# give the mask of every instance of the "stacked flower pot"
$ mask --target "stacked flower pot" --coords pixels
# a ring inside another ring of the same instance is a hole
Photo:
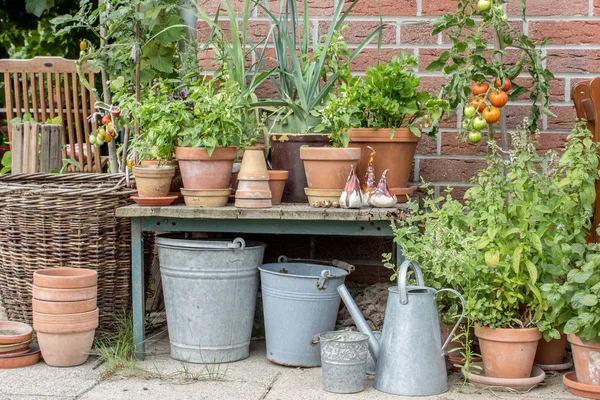
[[[238,186],[235,195],[235,206],[239,208],[268,208],[272,207],[272,195],[269,184],[269,173],[267,169],[265,158],[262,150],[246,150],[242,161],[240,170],[238,174]]]
[[[95,330],[98,326],[99,311],[97,307],[97,271],[77,268],[57,268],[37,271],[33,273],[33,298],[32,302],[33,316],[33,325],[44,360],[48,365],[59,367],[77,366],[86,362],[94,340]]]

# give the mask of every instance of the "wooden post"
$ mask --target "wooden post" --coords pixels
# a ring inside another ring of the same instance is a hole
[[[22,158],[23,148],[23,136],[24,126],[21,122],[17,124],[12,124],[11,128],[12,134],[12,146],[11,144],[12,157],[11,170],[12,174],[19,174],[23,172],[23,162]]]
[[[61,144],[62,132],[62,125],[48,125],[44,124],[40,126],[41,139],[40,152],[40,165],[39,172],[48,173],[54,170],[60,170],[62,166]]]

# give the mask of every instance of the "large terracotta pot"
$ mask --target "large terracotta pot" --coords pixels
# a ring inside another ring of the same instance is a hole
[[[40,270],[34,272],[33,277],[33,284],[39,287],[47,288],[66,289],[72,289],[89,287],[97,285],[97,271],[93,270],[78,268],[56,268],[52,269]]]
[[[167,166],[162,167],[154,166],[134,166],[133,171],[136,181],[136,185],[138,192],[138,196],[143,197],[163,197],[168,196],[172,179],[175,174],[175,169]]]
[[[347,179],[352,167],[356,167],[361,155],[361,148],[302,147],[300,150],[300,157],[303,161],[308,187],[312,189],[343,189],[346,183]]]
[[[95,331],[98,325],[98,308],[89,312],[74,314],[48,314],[33,312],[33,326],[37,333],[37,338],[44,360],[48,365],[60,367],[74,366],[82,364],[86,361],[89,355],[93,342]]]
[[[535,358],[535,364],[546,365],[553,365],[562,364],[567,345],[567,336],[563,334],[560,339],[553,339],[548,342],[543,338],[539,340]]]
[[[171,185],[169,191],[171,193],[178,193],[182,186],[182,181],[181,174],[177,160],[175,159],[166,162],[165,165],[173,167],[175,170],[175,174],[171,182]],[[157,160],[142,160],[139,165],[145,166],[154,165],[158,165],[159,161]]]
[[[483,361],[485,377],[514,379],[530,377],[534,362],[535,355],[538,343],[542,335],[538,328],[513,329],[491,328],[475,326],[475,334],[479,339],[481,354]]]
[[[235,147],[217,147],[210,157],[206,148],[176,147],[176,157],[178,160],[183,182],[183,187],[187,189],[226,189],[230,187],[233,163],[237,156],[237,151]]]
[[[68,301],[80,301],[89,300],[97,297],[97,286],[93,286],[84,288],[68,289],[64,289],[44,288],[33,285],[33,298],[44,301],[55,301],[59,302]]]
[[[282,197],[282,202],[287,203],[307,203],[307,198],[304,189],[307,185],[303,163],[300,157],[300,148],[304,146],[311,147],[321,147],[325,146],[329,143],[328,136],[324,134],[277,133],[269,135],[270,156],[271,166],[273,170],[283,170],[288,171],[289,175]]]
[[[600,343],[592,340],[585,343],[575,335],[569,333],[568,340],[571,344],[575,369],[576,370],[577,382],[584,384],[591,385],[600,386]]]
[[[79,301],[43,301],[34,298],[32,301],[32,310],[36,312],[47,314],[74,314],[88,312],[92,311],[97,308],[97,298]]]
[[[289,173],[288,171],[276,170],[268,170],[269,178],[269,185],[272,195],[271,201],[273,205],[277,205],[281,203],[282,198],[287,179],[288,179]]]
[[[408,187],[408,183],[410,179],[410,173],[412,169],[417,146],[421,138],[416,136],[408,129],[401,128],[395,129],[393,138],[390,138],[391,129],[381,129],[355,128],[348,131],[350,138],[350,143],[349,147],[361,148],[361,158],[357,166],[357,174],[361,182],[366,172],[366,169],[369,159],[371,153],[367,146],[371,146],[376,153],[374,163],[376,179],[378,179],[386,168],[390,170],[387,176],[387,183],[391,190],[396,194],[405,194],[400,189]]]

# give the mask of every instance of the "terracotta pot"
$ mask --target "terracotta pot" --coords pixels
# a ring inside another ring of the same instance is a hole
[[[60,302],[44,301],[36,299],[32,299],[32,310],[36,312],[48,314],[71,314],[82,313],[92,311],[97,308],[97,299],[94,298],[89,300]]]
[[[97,294],[97,286],[93,286],[85,288],[71,289],[64,289],[42,288],[35,285],[33,287],[33,298],[44,301],[81,301],[96,298]]]
[[[236,158],[236,147],[217,147],[210,157],[206,148],[176,147],[176,156],[179,162],[183,183],[183,187],[187,189],[227,189],[230,185],[233,163]]]
[[[393,138],[390,139],[391,129],[381,129],[358,128],[347,131],[350,137],[350,143],[349,147],[361,148],[361,157],[356,170],[361,182],[366,172],[366,168],[369,160],[370,152],[366,146],[371,146],[376,153],[374,164],[376,177],[378,180],[385,169],[390,169],[387,178],[388,185],[392,191],[397,194],[395,189],[406,188],[410,179],[410,173],[412,169],[417,146],[421,138],[416,136],[408,129],[401,128],[395,129]]]
[[[270,157],[272,169],[277,170],[285,170],[289,172],[288,180],[284,189],[282,198],[282,202],[287,203],[307,203],[307,197],[304,192],[304,189],[307,185],[303,164],[300,158],[300,150],[301,146],[316,147],[326,146],[329,142],[327,135],[323,134],[278,133],[269,135]]]
[[[86,362],[92,347],[95,334],[95,329],[86,331],[66,334],[62,333],[58,334],[38,332],[37,336],[43,359],[48,365],[56,367],[68,367],[80,365]]]
[[[568,340],[571,344],[571,346],[577,379],[577,382],[586,385],[600,386],[600,343],[592,340],[585,343],[575,335],[569,333]]]
[[[533,365],[538,342],[541,337],[541,333],[538,328],[515,329],[503,329],[499,328],[495,329],[479,326],[475,326],[475,334],[479,339],[480,348],[486,377],[514,379],[530,377]]]
[[[232,189],[214,189],[194,190],[182,188],[181,191],[184,197],[186,206],[191,207],[224,207],[227,203]]]
[[[23,323],[18,322],[4,321],[0,321],[0,345],[10,345],[14,344],[28,341],[32,338],[33,330],[31,326]]]
[[[535,364],[546,365],[555,365],[563,363],[565,353],[567,345],[567,336],[563,334],[560,339],[553,339],[548,342],[543,338],[539,340],[535,358]]]
[[[303,161],[308,187],[312,189],[343,189],[345,185],[352,166],[356,167],[361,154],[361,148],[328,148],[330,147],[314,148],[304,147],[300,149],[300,157]]]
[[[169,193],[175,193],[179,192],[183,184],[182,183],[181,173],[179,169],[178,161],[175,159],[170,160],[172,161],[168,161],[163,165],[172,166],[175,170],[175,174],[171,182]],[[139,164],[143,166],[150,165],[158,165],[158,160],[141,160]]]
[[[307,194],[309,205],[314,206],[319,205],[324,201],[330,201],[335,208],[339,207],[339,202],[343,189],[315,189],[305,188],[305,193]],[[334,203],[338,203],[335,206]]]
[[[575,371],[571,371],[563,375],[563,382],[571,393],[577,396],[592,399],[600,399],[600,386],[584,384],[579,382]]]
[[[96,308],[94,310],[82,313],[66,314],[50,314],[33,311],[33,327],[36,332],[63,334],[64,333],[71,333],[84,332],[96,329],[98,325],[99,310]]]
[[[175,169],[171,167],[143,166],[133,166],[133,173],[135,177],[139,197],[161,197],[168,196],[172,179],[175,173]]]
[[[243,180],[239,179],[238,182],[238,188],[235,193],[235,198],[246,199],[271,199],[272,197],[268,180],[262,181]]]
[[[97,285],[97,272],[93,270],[78,268],[56,268],[52,269],[48,269],[35,271],[33,275],[33,284],[39,287],[64,289],[83,288]]]
[[[272,195],[271,201],[273,205],[277,205],[281,203],[281,201],[286,183],[289,175],[289,171],[275,170],[268,170],[269,178],[269,185]]]
[[[240,170],[237,177],[238,181],[245,180],[269,180],[269,176],[263,151],[259,150],[246,150],[242,160]]]

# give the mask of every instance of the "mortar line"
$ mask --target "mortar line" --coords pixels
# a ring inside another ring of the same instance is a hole
[[[95,384],[91,387],[73,398],[77,399],[81,399],[81,398],[96,387],[101,383],[101,380],[97,379],[99,380],[95,380]]]
[[[278,372],[269,385],[266,389],[266,390],[261,396],[258,400],[264,400],[268,395],[276,382],[279,378],[282,373],[283,372]]]

